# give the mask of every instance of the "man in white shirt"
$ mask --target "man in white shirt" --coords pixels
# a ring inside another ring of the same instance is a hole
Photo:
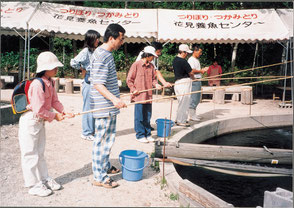
[[[203,74],[207,71],[208,67],[201,69],[201,66],[199,60],[198,60],[201,55],[202,55],[202,49],[197,45],[195,46],[194,46],[192,55],[188,60],[188,62],[193,70],[192,71],[194,75],[195,80],[193,80],[191,92],[199,91],[201,90],[201,81],[196,81],[197,79],[201,79]],[[189,113],[190,120],[196,121],[200,121],[201,117],[196,114],[196,109],[200,101],[200,96],[201,96],[200,92],[199,93],[195,93],[191,94],[190,100]]]

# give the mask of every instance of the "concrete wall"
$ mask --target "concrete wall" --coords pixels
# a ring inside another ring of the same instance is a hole
[[[6,125],[13,124],[18,122],[21,114],[13,114],[12,110],[11,105],[5,105],[0,107],[0,113],[1,121],[0,125]]]
[[[255,116],[228,118],[215,120],[204,122],[197,124],[179,132],[170,138],[168,142],[191,143],[198,143],[212,137],[230,133],[235,132],[258,129],[280,127],[293,125],[292,115],[284,114],[286,115],[277,115]],[[191,181],[184,180],[178,175],[172,163],[165,163],[165,176],[167,181],[167,185],[173,193],[177,193],[179,196],[179,200],[182,206],[189,207],[207,207],[209,203],[209,205],[213,205],[213,207],[233,207],[233,205],[228,203],[224,201],[202,188],[190,182]],[[183,186],[185,183],[194,194],[194,198],[190,192],[182,193],[180,186]],[[205,201],[202,200],[205,195]],[[162,161],[161,166],[160,170],[162,170]]]

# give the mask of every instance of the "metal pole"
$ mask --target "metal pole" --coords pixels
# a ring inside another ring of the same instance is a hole
[[[284,86],[282,100],[282,104],[284,108],[285,106],[284,107],[285,103],[286,85],[286,80],[287,82],[286,78],[284,81]],[[288,55],[289,51],[289,47],[291,47],[290,44],[290,40],[288,40],[286,50],[285,48],[286,52],[286,62],[287,62],[289,57]],[[285,69],[285,77],[287,76],[287,75],[288,66],[287,68],[288,64],[289,63],[285,63],[284,67]]]
[[[27,65],[28,63],[27,68],[27,79],[30,79],[30,68],[29,70],[30,64],[30,60],[29,62],[30,56],[30,33],[29,29],[28,30],[28,36],[27,37],[28,41],[27,45],[28,43],[28,54]],[[27,23],[27,28],[30,28],[28,26],[28,25]]]
[[[25,76],[26,66],[26,59],[27,45],[27,30],[25,30],[25,36],[24,41],[25,39],[24,52],[24,57],[23,72],[23,80],[25,80]]]

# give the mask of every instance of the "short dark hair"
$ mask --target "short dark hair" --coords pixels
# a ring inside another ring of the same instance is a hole
[[[46,72],[46,70],[44,71],[42,71],[36,74],[35,77],[40,78],[44,76]]]
[[[152,54],[143,52],[143,55],[142,53],[141,58],[147,58],[145,57],[155,56]]]
[[[103,42],[104,41],[106,44],[111,36],[112,37],[115,39],[121,35],[118,33],[122,32],[121,33],[125,34],[126,31],[125,30],[121,25],[117,24],[110,24],[106,29],[104,36]]]
[[[193,46],[193,51],[199,51],[201,49],[200,45],[197,44]]]
[[[94,30],[88,30],[85,35],[84,46],[85,47],[87,47],[92,53],[95,49],[95,46],[94,45],[97,39],[99,39],[101,35],[100,34],[100,33]]]
[[[155,41],[151,43],[151,47],[152,45],[155,49],[156,50],[162,50],[163,48],[162,44],[158,42]]]

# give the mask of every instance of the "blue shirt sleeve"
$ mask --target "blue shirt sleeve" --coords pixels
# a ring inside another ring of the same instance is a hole
[[[82,66],[86,70],[90,62],[89,58],[89,54],[87,53],[89,53],[88,48],[84,48],[77,56],[72,59],[71,59],[70,63],[71,67],[75,68],[76,69],[80,69]]]

